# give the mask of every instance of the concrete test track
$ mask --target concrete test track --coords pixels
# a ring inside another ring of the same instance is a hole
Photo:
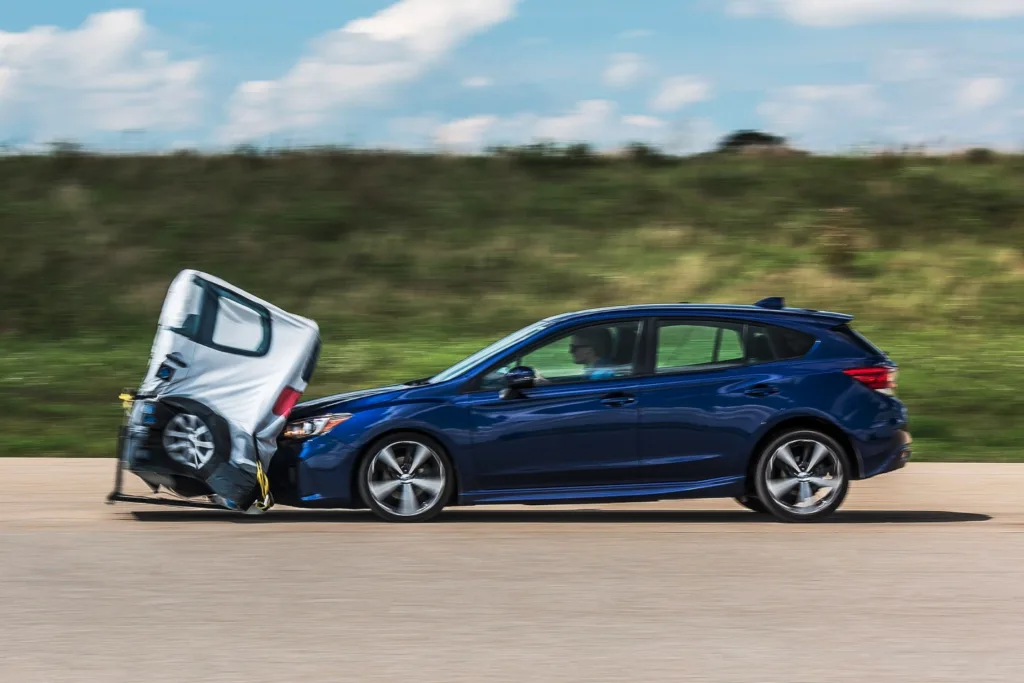
[[[771,683],[913,683],[1024,682],[1024,465],[910,463],[905,470],[854,485],[846,504],[832,522],[811,526],[782,525],[725,501],[546,508],[480,508],[448,511],[430,525],[397,525],[375,522],[367,513],[300,511],[278,507],[260,519],[214,511],[103,504],[114,474],[112,460],[0,459],[0,681],[7,683],[82,681],[112,683],[261,681],[580,682],[689,681]],[[135,477],[127,475],[126,493],[149,493]]]

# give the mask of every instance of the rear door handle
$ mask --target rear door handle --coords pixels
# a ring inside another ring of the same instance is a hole
[[[601,403],[608,406],[619,407],[635,403],[636,399],[631,396],[623,394],[616,394],[607,397],[601,400]]]
[[[747,396],[756,397],[764,397],[778,393],[779,389],[775,385],[759,384],[748,389],[744,392]]]

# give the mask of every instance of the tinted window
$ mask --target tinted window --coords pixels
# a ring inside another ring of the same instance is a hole
[[[815,338],[802,332],[782,327],[763,325],[749,325],[747,329],[747,357],[750,362],[766,362],[799,358],[806,354],[815,343]]]
[[[532,368],[538,376],[538,384],[558,384],[601,380],[628,376],[634,373],[638,355],[639,322],[631,322],[589,326],[561,335],[492,371],[483,378],[480,388],[491,389],[503,386],[503,377],[511,368],[520,365]]]
[[[845,324],[835,329],[835,331],[844,336],[868,354],[874,356],[880,357],[886,355],[878,347],[871,342],[862,334],[854,329],[849,324]]]
[[[743,363],[742,325],[701,323],[702,322],[663,322],[659,326],[655,369],[657,373],[675,372],[705,366],[734,365]]]

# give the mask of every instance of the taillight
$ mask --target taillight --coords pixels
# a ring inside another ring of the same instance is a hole
[[[291,411],[301,396],[301,392],[297,391],[290,387],[286,387],[280,394],[273,407],[273,414],[280,416],[287,416]]]
[[[859,381],[869,388],[887,395],[893,395],[897,386],[897,376],[898,372],[895,368],[887,367],[872,366],[872,367],[853,368],[844,370],[845,374]]]

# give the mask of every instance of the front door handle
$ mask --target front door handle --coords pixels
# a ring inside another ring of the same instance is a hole
[[[778,393],[779,389],[776,386],[767,384],[758,384],[748,389],[744,392],[747,396],[756,397],[766,397]]]
[[[631,396],[623,394],[614,394],[602,399],[601,404],[613,407],[619,407],[632,404],[636,402],[635,398]]]

